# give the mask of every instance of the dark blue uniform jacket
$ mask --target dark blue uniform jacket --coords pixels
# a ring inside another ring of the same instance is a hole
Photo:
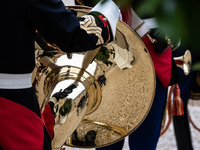
[[[1,45],[0,54],[0,73],[31,73],[35,65],[34,44],[35,31],[38,30],[40,34],[44,37],[47,42],[56,44],[58,46],[64,51],[69,52],[77,52],[95,49],[98,38],[95,34],[89,34],[84,30],[80,28],[79,22],[85,18],[78,18],[70,11],[65,9],[65,7],[61,0],[7,0],[1,2],[0,9],[0,47]],[[97,23],[100,28],[103,28],[103,24],[99,18],[95,17]],[[107,29],[103,29],[103,31]]]

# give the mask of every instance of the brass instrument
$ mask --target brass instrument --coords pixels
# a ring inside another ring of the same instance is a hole
[[[67,54],[54,45],[50,45],[50,50],[44,51],[38,43],[36,43],[36,66],[33,75],[32,80],[41,109],[42,112],[54,93],[62,90],[72,84],[77,84],[76,88],[65,98],[59,100],[59,110],[66,101],[71,99],[70,108],[69,112],[64,117],[58,112],[55,119],[54,133],[54,138],[52,142],[53,149],[60,149],[66,146],[81,148],[93,148],[105,146],[116,142],[124,138],[135,130],[140,125],[147,115],[151,107],[154,98],[155,88],[155,74],[153,64],[150,56],[144,44],[134,31],[121,21],[119,21],[117,25],[116,40],[94,51],[96,57],[90,61],[85,56],[91,56],[86,53],[79,53]],[[82,16],[88,13],[90,9],[89,7],[81,6],[72,6],[66,8],[77,12],[77,16]],[[97,58],[99,52],[103,52],[99,55],[109,54],[106,60]],[[83,65],[85,60],[90,63],[87,65]]]
[[[190,72],[192,63],[191,52],[188,50],[186,50],[185,54],[183,56],[177,57],[174,58],[175,62],[177,66],[183,69],[185,75],[188,75]]]

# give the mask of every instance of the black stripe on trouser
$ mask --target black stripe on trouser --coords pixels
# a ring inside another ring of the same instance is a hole
[[[51,139],[45,127],[44,128],[44,137],[43,146],[43,150],[51,150],[52,149],[51,146]]]

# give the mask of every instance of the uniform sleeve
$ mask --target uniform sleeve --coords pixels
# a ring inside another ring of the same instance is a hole
[[[60,0],[27,0],[27,5],[28,15],[30,16],[31,22],[34,26],[44,38],[47,42],[56,44],[61,49],[66,52],[78,52],[90,50],[94,49],[98,46],[102,45],[111,40],[112,40],[112,36],[110,36],[108,23],[103,22],[102,15],[98,13],[94,12],[91,13],[82,17],[76,17],[72,11],[66,9],[62,1]]]

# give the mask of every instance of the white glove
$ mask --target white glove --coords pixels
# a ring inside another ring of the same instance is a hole
[[[105,16],[106,17],[111,28],[112,36],[113,34],[113,39],[115,39],[116,29],[117,23],[119,19],[120,15],[120,11],[117,5],[111,0],[106,0],[106,1],[101,0],[98,4],[93,7],[90,12],[98,12]]]

